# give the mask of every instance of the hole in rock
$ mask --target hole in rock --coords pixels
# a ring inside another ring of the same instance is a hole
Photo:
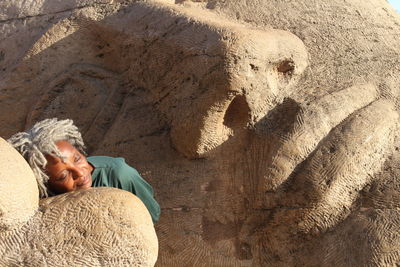
[[[291,60],[285,60],[281,62],[280,62],[277,67],[277,71],[285,75],[292,75],[294,71],[295,67],[295,63]]]
[[[224,125],[232,129],[237,129],[246,127],[247,124],[249,120],[250,110],[244,96],[236,96],[230,104],[227,110],[226,111],[224,118]]]

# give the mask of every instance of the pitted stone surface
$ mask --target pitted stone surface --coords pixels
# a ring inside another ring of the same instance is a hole
[[[349,0],[272,1],[220,0],[92,1],[65,1],[61,6],[52,1],[31,1],[32,10],[16,1],[6,3],[0,34],[7,37],[0,41],[0,134],[5,137],[32,125],[36,121],[48,117],[73,118],[82,130],[91,153],[124,156],[153,186],[163,210],[157,229],[161,244],[157,266],[389,266],[400,262],[399,222],[398,218],[400,165],[398,119],[400,88],[400,16],[383,0],[371,1]]]
[[[11,146],[7,143],[4,139],[0,138],[0,220],[0,231],[10,231],[23,225],[37,211],[39,199],[38,198],[38,189],[35,178],[31,169],[23,157]]]

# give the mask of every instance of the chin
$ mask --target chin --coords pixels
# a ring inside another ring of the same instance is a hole
[[[77,187],[77,189],[87,189],[91,187],[92,183],[92,177],[89,177],[87,183],[84,184]]]
[[[81,187],[81,189],[86,189],[91,188],[92,184],[92,181],[89,181],[89,182]]]

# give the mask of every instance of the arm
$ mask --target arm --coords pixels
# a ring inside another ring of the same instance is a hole
[[[154,223],[155,223],[159,220],[160,212],[160,206],[154,198],[154,193],[153,189],[140,175],[136,170],[127,164],[123,158],[118,158],[117,164],[112,173],[114,177],[115,187],[128,191],[136,195],[144,204],[148,210],[151,216]]]

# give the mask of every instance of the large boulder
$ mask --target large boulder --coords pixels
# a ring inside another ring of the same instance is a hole
[[[7,137],[46,117],[73,118],[82,131],[91,153],[124,156],[153,186],[163,212],[157,230],[160,241],[159,266],[337,266],[394,265],[399,262],[400,224],[398,219],[400,161],[398,125],[400,70],[400,17],[385,0],[367,1],[354,0],[266,1],[231,0],[185,1],[180,0],[134,1],[62,1],[8,1],[1,4],[1,35],[7,37],[0,41],[0,135]]]

